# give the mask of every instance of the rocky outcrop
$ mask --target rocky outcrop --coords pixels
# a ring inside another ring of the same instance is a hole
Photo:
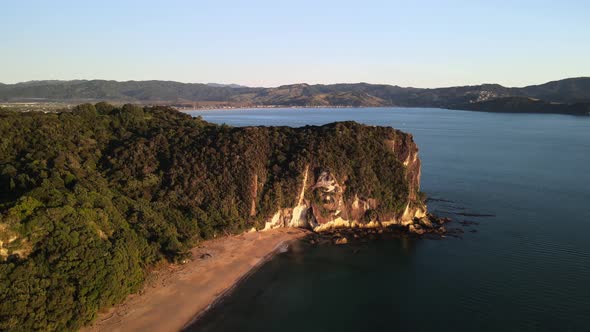
[[[388,153],[392,153],[403,166],[403,178],[407,188],[407,196],[397,203],[403,207],[398,210],[384,211],[383,202],[378,198],[369,196],[360,198],[358,194],[351,195],[347,190],[347,177],[334,173],[330,170],[317,167],[315,175],[309,164],[304,169],[298,192],[298,199],[295,206],[278,209],[272,217],[265,223],[264,230],[280,227],[301,227],[310,228],[317,232],[338,228],[371,228],[384,227],[392,225],[402,225],[407,226],[413,224],[420,226],[420,222],[429,222],[427,216],[427,209],[419,194],[421,170],[417,147],[411,135],[396,131],[396,136],[383,141]]]
[[[0,223],[0,261],[7,258],[12,255],[16,255],[19,257],[23,257],[27,254],[27,250],[22,248],[23,247],[22,243],[24,240],[19,238],[16,232],[10,231],[5,225]]]

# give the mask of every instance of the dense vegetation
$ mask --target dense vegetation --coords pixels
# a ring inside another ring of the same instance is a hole
[[[571,104],[557,103],[552,103],[540,100],[523,97],[506,97],[475,103],[470,103],[456,106],[460,109],[476,111],[495,112],[518,113],[548,113],[559,114],[582,115],[590,115],[590,102],[584,103],[575,103]]]
[[[408,195],[408,185],[404,181],[404,167],[387,149],[385,141],[401,133],[390,128],[370,127],[350,122],[304,128],[270,127],[236,128],[211,124],[167,108],[144,108],[128,104],[119,109],[104,103],[79,105],[70,113],[0,112],[0,260],[0,330],[28,331],[33,330],[74,330],[93,319],[98,309],[121,301],[127,294],[137,291],[142,284],[146,268],[163,260],[179,260],[199,240],[261,226],[278,208],[294,205],[304,169],[308,167],[316,174],[329,169],[346,187],[346,196],[376,197],[384,203],[374,217],[404,208]],[[257,176],[256,214],[251,213],[253,174]]]
[[[472,109],[471,105],[500,98],[513,97],[534,98],[550,103],[574,104],[581,103],[590,103],[590,78],[580,77],[520,88],[510,88],[495,84],[430,89],[406,88],[396,86],[361,83],[355,84],[312,85],[302,84],[287,85],[274,88],[257,88],[204,84],[193,84],[165,81],[136,81],[120,82],[99,80],[57,81],[37,81],[15,84],[0,85],[0,100],[5,102],[23,100],[45,101],[106,100],[121,102],[135,102],[147,104],[163,103],[189,107],[272,105],[279,106],[396,106],[453,108]],[[498,108],[489,108],[490,111],[512,112],[511,107],[501,108],[506,103],[497,103]],[[562,112],[562,108],[556,107],[555,112]],[[538,111],[532,106],[532,111]]]

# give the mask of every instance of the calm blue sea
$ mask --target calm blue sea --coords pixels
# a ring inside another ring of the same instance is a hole
[[[209,121],[237,126],[264,125],[319,125],[336,121],[353,120],[367,124],[393,127],[414,134],[423,163],[422,190],[435,199],[428,204],[431,211],[454,219],[450,226],[464,229],[463,237],[438,240],[418,240],[404,239],[374,242],[356,246],[330,246],[310,247],[295,245],[288,252],[278,255],[240,285],[233,294],[189,330],[194,331],[527,331],[590,331],[590,118],[561,115],[501,114],[418,108],[325,109],[274,109],[195,111],[188,112]]]

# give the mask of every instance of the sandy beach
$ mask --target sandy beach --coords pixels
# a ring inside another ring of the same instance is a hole
[[[240,235],[220,238],[204,242],[192,250],[193,259],[184,265],[173,264],[158,268],[149,274],[145,287],[140,293],[131,295],[122,303],[100,314],[93,324],[81,330],[86,331],[179,331],[228,291],[249,272],[267,259],[283,245],[308,234],[305,230],[288,228],[283,228],[262,232],[245,233]]]

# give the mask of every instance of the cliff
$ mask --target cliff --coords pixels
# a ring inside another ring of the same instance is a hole
[[[369,126],[348,122],[298,128],[280,127],[254,127],[238,128],[210,123],[167,108],[126,105],[120,108],[100,103],[80,105],[71,112],[53,113],[0,113],[0,225],[0,330],[74,330],[93,319],[99,309],[119,302],[128,294],[140,290],[147,268],[163,260],[183,260],[189,250],[202,240],[224,235],[286,226],[305,227],[320,231],[341,227],[373,227],[399,224],[411,231],[428,222],[420,193],[420,159],[412,135],[391,128]],[[414,218],[424,218],[414,225]]]
[[[357,193],[346,195],[347,189],[346,182],[348,176],[341,176],[321,167],[317,168],[315,172],[310,171],[309,164],[305,167],[298,189],[298,196],[296,204],[290,207],[279,208],[269,221],[265,223],[264,230],[280,227],[304,227],[319,231],[336,228],[349,227],[367,228],[388,226],[393,224],[404,225],[414,223],[415,219],[426,218],[426,205],[419,199],[420,179],[420,161],[417,147],[410,134],[393,131],[383,139],[383,153],[392,155],[403,164],[403,181],[407,188],[407,196],[401,199],[403,210],[398,209],[388,210],[383,208],[384,202],[370,195],[361,196]]]

